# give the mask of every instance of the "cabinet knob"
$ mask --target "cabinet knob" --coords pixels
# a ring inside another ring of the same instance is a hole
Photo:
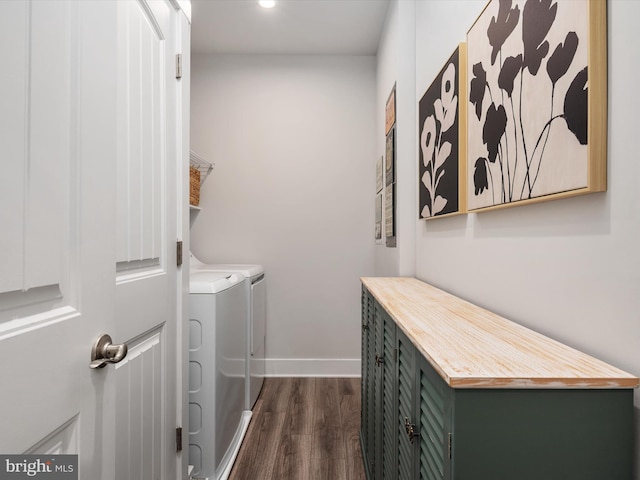
[[[405,430],[409,439],[409,440],[413,445],[414,441],[414,438],[418,437],[421,435],[416,431],[415,426],[415,424],[410,423],[408,417],[405,417],[404,426],[405,426]]]
[[[375,360],[376,364],[378,367],[382,364],[384,363],[384,356],[379,356],[377,353],[375,356]]]

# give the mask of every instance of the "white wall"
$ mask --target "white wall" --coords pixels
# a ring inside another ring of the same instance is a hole
[[[371,167],[375,154],[375,57],[274,56],[194,56],[192,77],[192,150],[215,163],[215,169],[202,188],[200,212],[191,230],[193,253],[207,263],[257,263],[265,265],[268,281],[267,345],[268,373],[275,375],[360,375],[360,276],[373,274],[375,167]]]
[[[640,376],[640,197],[638,193],[640,139],[637,118],[640,107],[635,80],[640,73],[640,57],[635,46],[640,42],[637,20],[640,16],[640,1],[610,0],[608,16],[609,46],[609,115],[608,192],[570,199],[417,223],[416,273],[417,277],[608,362]],[[420,98],[459,41],[464,41],[466,32],[487,2],[483,0],[473,1],[430,0],[416,2],[416,101]],[[635,401],[637,418],[640,395],[636,392]]]
[[[377,76],[376,143],[378,158],[385,154],[385,104],[395,82],[396,89],[396,247],[392,248],[381,245],[375,245],[375,276],[415,276],[415,231],[417,215],[416,188],[415,160],[417,153],[417,145],[415,141],[416,119],[415,84],[415,4],[411,1],[396,1],[391,1],[380,42],[377,58]]]

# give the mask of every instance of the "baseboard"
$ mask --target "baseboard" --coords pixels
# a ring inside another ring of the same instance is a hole
[[[358,357],[357,359],[266,359],[266,363],[265,368],[267,377],[361,377],[361,361]]]

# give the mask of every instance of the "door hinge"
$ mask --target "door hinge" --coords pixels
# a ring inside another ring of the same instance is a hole
[[[450,431],[448,434],[448,458],[451,459],[452,457],[452,434]]]
[[[182,54],[176,54],[176,78],[181,80],[182,76]]]
[[[398,357],[398,349],[396,348],[394,348],[393,353],[394,363],[397,363]]]
[[[182,266],[183,260],[183,242],[181,241],[177,241],[176,248],[176,253],[177,257],[176,262],[178,267]]]
[[[177,427],[176,430],[176,450],[177,452],[181,452],[183,448],[182,445],[182,427]]]

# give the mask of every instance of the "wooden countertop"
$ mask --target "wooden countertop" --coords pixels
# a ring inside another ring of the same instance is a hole
[[[361,279],[363,284],[442,377],[452,388],[607,388],[638,388],[639,378],[583,353],[454,296],[414,278],[399,278],[366,277]]]

